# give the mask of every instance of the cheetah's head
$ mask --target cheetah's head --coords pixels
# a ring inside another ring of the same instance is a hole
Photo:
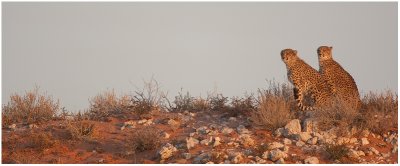
[[[324,46],[320,46],[317,51],[319,60],[321,61],[322,60],[332,59],[332,49],[333,47]]]
[[[292,49],[285,49],[281,51],[281,55],[282,61],[286,63],[297,58],[297,51]]]

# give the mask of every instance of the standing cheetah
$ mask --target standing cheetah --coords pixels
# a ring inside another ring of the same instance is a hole
[[[297,55],[297,51],[290,49],[285,49],[281,51],[281,57],[284,63],[286,64],[288,80],[294,85],[294,95],[297,102],[301,110],[313,110],[326,108],[330,106],[332,94],[328,84],[322,77],[319,72],[306,63],[300,58]]]
[[[353,78],[346,70],[342,68],[340,64],[335,61],[332,57],[332,47],[324,46],[320,46],[317,51],[318,55],[319,63],[319,71],[324,78],[328,83],[333,93],[342,104],[346,104],[351,109],[359,110],[361,106],[361,102],[357,86]]]

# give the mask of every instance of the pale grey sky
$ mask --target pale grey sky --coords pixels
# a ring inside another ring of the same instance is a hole
[[[215,88],[226,96],[242,96],[246,92],[254,92],[259,88],[265,88],[267,84],[266,79],[274,79],[279,82],[287,81],[285,64],[280,59],[280,51],[285,48],[297,49],[300,57],[318,70],[318,63],[316,49],[321,45],[333,46],[333,56],[354,78],[362,94],[371,91],[397,90],[398,80],[398,41],[397,2],[342,3],[338,2],[324,3],[312,2],[300,3],[257,2],[249,3],[241,2],[209,3],[203,2],[145,3],[141,2],[105,3],[52,3],[2,2],[2,103],[7,103],[12,93],[22,93],[33,88],[37,85],[48,94],[60,99],[62,105],[73,111],[88,108],[88,99],[108,89],[115,89],[118,94],[129,93],[143,85],[142,79],[149,80],[153,74],[172,98],[182,88],[195,96],[204,96]]]

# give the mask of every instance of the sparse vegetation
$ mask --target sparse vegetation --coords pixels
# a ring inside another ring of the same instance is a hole
[[[50,148],[54,146],[56,142],[53,137],[52,137],[50,133],[46,133],[43,132],[39,133],[32,133],[29,140],[30,141],[28,147],[32,148],[41,152],[42,152],[46,149]]]
[[[157,128],[153,127],[145,127],[135,131],[130,141],[132,146],[132,149],[137,152],[141,152],[147,150],[151,150],[156,149],[160,146],[161,142],[160,132]]]
[[[181,89],[181,92],[178,92],[178,96],[175,96],[175,100],[173,102],[174,105],[171,105],[170,103],[169,110],[171,111],[175,111],[180,112],[188,110],[194,110],[194,97],[192,97],[187,91],[185,95],[183,93]]]
[[[340,160],[344,157],[345,157],[349,150],[344,144],[338,145],[330,144],[326,144],[325,147],[325,151],[327,152],[328,156],[331,160]]]
[[[72,138],[77,140],[89,138],[93,137],[96,131],[96,127],[94,123],[89,121],[84,120],[82,121],[78,120],[80,121],[73,121],[75,122],[69,121],[67,123],[67,129]]]
[[[233,115],[231,116],[236,116],[240,114],[245,115],[247,115],[253,111],[254,111],[258,108],[257,107],[254,95],[249,95],[242,98],[237,97],[233,97],[231,98],[230,107],[231,105],[230,113],[231,111]]]
[[[375,133],[382,134],[397,127],[398,123],[398,95],[390,91],[386,91],[385,93],[377,94],[372,92],[364,96],[362,100],[363,105],[359,115],[356,120],[355,125],[362,129],[368,129]]]
[[[257,110],[253,111],[251,115],[252,121],[257,125],[265,126],[269,130],[273,131],[278,128],[283,126],[290,120],[293,115],[292,111],[295,107],[295,103],[292,92],[287,84],[283,84],[281,85],[274,82],[270,82],[270,87],[265,90],[259,90],[258,102],[258,106]]]
[[[121,113],[123,111],[128,111],[132,106],[132,99],[128,96],[126,95],[119,97],[116,95],[114,90],[110,91],[107,91],[103,93],[96,96],[89,101],[90,103],[90,107],[88,112],[87,112],[90,119],[95,120],[100,120],[104,122],[105,118],[109,117],[113,114],[117,113]]]
[[[135,93],[132,98],[133,106],[134,112],[141,116],[145,116],[156,110],[166,109],[165,102],[165,101],[167,94],[166,94],[162,91],[158,82],[153,78],[151,78],[148,82],[144,81],[144,85],[143,89],[139,90],[136,90]]]
[[[59,100],[55,101],[52,97],[39,93],[39,89],[37,86],[34,90],[26,92],[27,93],[23,96],[17,94],[11,95],[10,100],[7,105],[3,106],[2,111],[2,122],[3,126],[9,125],[15,123],[26,123],[30,124],[35,123],[39,123],[51,120],[55,117],[60,110]]]
[[[227,107],[228,99],[228,97],[224,97],[223,94],[218,94],[214,95],[210,95],[209,94],[208,99],[210,106],[211,111],[225,111],[230,108]]]

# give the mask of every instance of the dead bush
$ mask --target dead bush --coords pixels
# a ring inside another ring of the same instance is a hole
[[[144,81],[144,85],[143,89],[139,90],[136,90],[134,95],[132,99],[134,112],[138,114],[140,116],[145,116],[156,110],[167,109],[167,107],[165,101],[167,94],[166,94],[162,91],[158,82],[152,77],[148,82]]]
[[[231,116],[237,116],[241,114],[242,115],[247,115],[251,112],[257,109],[256,106],[256,102],[254,96],[255,95],[249,95],[242,98],[236,97],[232,97],[231,100],[230,104],[231,108],[230,110],[231,114],[234,114]]]
[[[193,97],[188,93],[190,92],[186,92],[185,96],[182,91],[178,93],[178,96],[175,96],[175,100],[173,101],[173,105],[169,104],[169,111],[179,112],[186,111],[190,111],[194,109],[194,97]]]
[[[140,152],[148,150],[153,150],[159,148],[159,147],[161,143],[160,131],[157,128],[153,127],[146,127],[139,129],[134,132],[132,137],[130,141],[132,143],[131,145],[134,151],[136,152]]]
[[[84,139],[91,138],[95,135],[96,131],[96,127],[94,123],[89,121],[85,121],[85,120],[83,121],[67,121],[67,129],[69,133],[73,140],[74,139],[79,140]]]
[[[128,111],[131,109],[132,105],[132,98],[126,95],[119,97],[116,95],[114,90],[110,91],[107,91],[96,96],[90,100],[90,107],[88,111],[88,114],[91,120],[100,120],[102,121],[114,114],[120,113],[124,111]]]
[[[384,93],[378,94],[370,92],[369,94],[365,95],[362,99],[362,108],[360,112],[360,115],[356,118],[355,123],[356,126],[361,129],[368,129],[375,133],[382,134],[390,130],[397,128],[398,116],[398,96],[389,90]]]
[[[228,101],[228,97],[225,97],[221,94],[217,94],[215,95],[209,95],[207,100],[209,101],[211,111],[227,111],[225,110],[229,109],[227,105]]]
[[[31,137],[30,135],[29,143],[28,147],[39,151],[42,152],[46,149],[52,148],[55,144],[56,142],[53,137],[48,133],[43,132],[39,133],[32,133]]]
[[[256,125],[260,125],[265,127],[269,130],[273,131],[278,128],[282,127],[291,119],[293,115],[291,111],[296,107],[292,91],[286,83],[281,85],[274,82],[270,82],[269,88],[265,90],[259,90],[258,92],[259,94],[257,102],[258,102],[258,106],[256,110],[251,112],[251,119]]]
[[[209,101],[200,97],[199,98],[195,98],[193,101],[193,110],[196,111],[204,111],[211,110],[211,107]]]
[[[339,135],[345,135],[351,128],[352,127],[355,120],[358,115],[358,111],[353,109],[349,106],[345,104],[340,100],[336,100],[332,107],[315,111],[313,115],[313,116],[317,121],[319,130],[325,131],[331,129],[335,127],[338,129],[337,131]]]
[[[54,101],[51,97],[44,94],[39,94],[39,89],[37,86],[34,90],[26,92],[27,93],[23,96],[16,94],[10,96],[10,101],[7,105],[3,106],[2,113],[2,122],[3,126],[9,125],[15,123],[26,123],[30,124],[35,123],[39,123],[51,120],[56,116],[60,109],[59,101]]]
[[[325,150],[328,155],[329,159],[334,160],[340,160],[344,157],[345,157],[349,150],[350,149],[345,146],[347,145],[341,144],[342,145],[330,144],[326,144],[325,146]]]

